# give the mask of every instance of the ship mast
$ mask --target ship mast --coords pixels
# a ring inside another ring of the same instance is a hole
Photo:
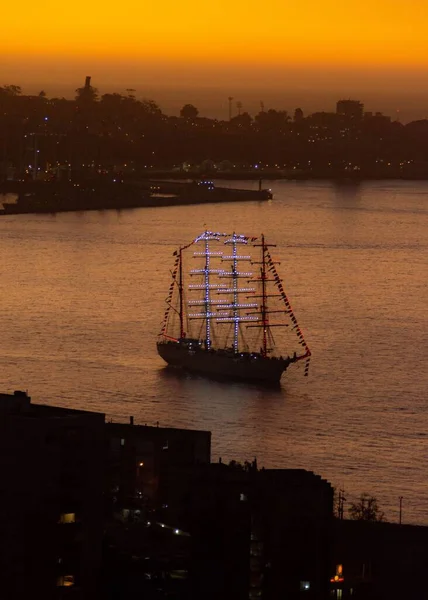
[[[243,314],[243,310],[257,307],[257,303],[243,302],[239,300],[239,294],[251,292],[255,292],[254,288],[239,288],[239,279],[251,277],[254,273],[250,272],[239,271],[239,261],[251,261],[251,256],[238,254],[238,244],[242,244],[247,245],[250,238],[234,233],[223,243],[232,245],[232,251],[230,255],[222,257],[222,261],[231,261],[231,269],[220,274],[220,278],[232,278],[231,285],[225,290],[218,290],[219,294],[227,293],[231,295],[231,300],[227,300],[219,303],[217,309],[226,309],[225,316],[220,316],[216,321],[219,323],[231,323],[233,326],[233,350],[236,355],[239,351],[239,336],[241,323],[258,320],[258,318],[247,314]]]
[[[287,327],[289,324],[281,323],[270,323],[268,314],[273,313],[287,313],[287,310],[271,310],[268,305],[268,298],[281,298],[281,293],[268,293],[268,283],[272,282],[277,285],[281,281],[278,276],[271,278],[270,272],[274,263],[270,257],[268,248],[276,245],[266,243],[264,235],[261,234],[261,244],[254,244],[254,247],[261,247],[261,261],[252,261],[252,264],[260,264],[260,276],[255,279],[261,284],[261,295],[252,297],[261,299],[259,310],[255,313],[250,314],[259,314],[261,318],[259,324],[249,325],[247,327],[263,328],[261,352],[262,356],[266,357],[271,351],[268,347],[268,340],[272,342],[273,338],[271,331],[271,327]]]
[[[233,305],[234,327],[234,337],[233,344],[234,352],[237,353],[238,351],[239,322],[238,317],[239,317],[238,298],[238,287],[237,266],[238,262],[237,257],[237,250],[236,235],[237,234],[233,233],[233,243],[232,241],[233,249],[232,253],[233,259],[232,267],[233,279]]]
[[[264,234],[261,235],[262,257],[261,275],[262,285],[262,299],[261,312],[263,331],[263,342],[262,349],[264,358],[267,354],[267,316],[266,293],[266,259],[265,252],[266,250]]]
[[[199,319],[205,320],[205,349],[210,350],[212,343],[211,318],[217,319],[219,313],[215,310],[214,306],[221,303],[211,300],[211,289],[219,290],[227,287],[226,284],[211,283],[211,274],[223,274],[223,269],[210,268],[211,257],[222,259],[223,251],[212,251],[209,244],[210,240],[214,240],[218,242],[222,236],[226,236],[228,234],[214,233],[210,231],[206,231],[193,241],[193,243],[204,242],[204,249],[201,253],[197,251],[193,253],[194,258],[205,258],[203,268],[191,269],[190,276],[203,276],[202,283],[192,284],[188,286],[190,291],[198,291],[203,293],[202,299],[193,300],[189,300],[188,304],[192,306],[200,306],[202,310],[197,313],[189,313],[190,320]]]
[[[205,291],[205,310],[206,338],[206,348],[209,350],[211,346],[210,319],[210,302],[209,279],[210,258],[209,249],[209,238],[206,234],[205,241],[205,271],[204,275]]]
[[[206,231],[193,241],[193,243],[204,242],[204,252],[193,252],[195,258],[205,258],[203,268],[191,269],[190,276],[203,276],[203,282],[189,285],[189,291],[199,291],[203,293],[203,298],[195,300],[189,300],[189,306],[201,306],[201,312],[189,313],[190,320],[201,319],[205,320],[205,349],[210,349],[212,345],[212,333],[211,320],[214,319],[214,324],[231,324],[233,328],[233,352],[238,354],[240,326],[242,322],[260,321],[259,317],[242,314],[242,309],[252,309],[258,307],[257,303],[239,301],[239,294],[247,294],[255,291],[255,288],[247,287],[239,287],[238,279],[251,277],[254,273],[239,271],[239,261],[251,261],[251,256],[238,254],[238,244],[248,245],[249,238],[245,236],[236,234],[216,233]],[[228,238],[223,243],[232,245],[232,253],[226,256],[223,251],[212,251],[209,243],[210,239],[219,242],[224,237]],[[222,268],[211,268],[211,257],[222,261],[231,261],[231,268],[226,270]],[[227,298],[212,299],[213,294],[222,296]],[[223,279],[231,279],[230,283],[218,283]],[[215,276],[213,280],[211,274]]]
[[[179,293],[179,307],[180,329],[180,339],[183,339],[185,335],[184,328],[183,300],[183,276],[182,253],[182,246],[179,249],[179,279],[178,283]]]

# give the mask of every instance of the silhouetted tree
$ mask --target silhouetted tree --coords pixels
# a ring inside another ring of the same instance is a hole
[[[180,111],[180,116],[184,118],[184,119],[188,119],[191,120],[196,119],[199,113],[198,109],[193,105],[191,104],[185,104]]]
[[[101,104],[105,106],[114,110],[117,110],[118,108],[122,103],[125,98],[125,97],[120,94],[116,93],[106,93],[101,96],[101,101],[100,99]]]
[[[231,460],[228,465],[231,468],[239,470],[243,470],[244,469],[243,465],[239,462],[234,460]]]
[[[14,85],[5,85],[2,87],[0,87],[0,93],[1,93],[8,96],[14,96],[12,97],[18,96],[22,94],[22,89],[20,86]]]
[[[96,88],[91,85],[86,85],[76,89],[76,101],[80,104],[91,104],[97,101],[98,97],[98,92],[97,88]]]
[[[121,93],[104,94],[99,102],[97,92],[87,76],[84,88],[77,89],[78,101],[51,97],[47,103],[44,92],[34,96],[23,94],[20,87],[15,85],[0,86],[0,140],[2,160],[12,164],[18,169],[32,161],[33,151],[26,134],[37,131],[45,133],[38,141],[41,163],[97,163],[104,167],[134,161],[136,170],[149,164],[167,168],[187,161],[199,166],[203,157],[211,157],[214,162],[227,161],[222,168],[226,170],[258,162],[283,164],[303,171],[330,176],[385,177],[426,178],[428,158],[428,120],[422,120],[404,125],[378,113],[368,116],[360,122],[344,123],[342,117],[334,112],[317,112],[304,118],[301,109],[296,109],[292,126],[287,111],[262,108],[254,120],[246,111],[228,120],[201,118],[196,107],[190,104],[183,107],[181,116],[166,116],[152,99],[137,100],[131,88]]]
[[[294,122],[298,122],[302,120],[304,118],[304,114],[302,109],[300,108],[296,108],[294,112],[294,119],[293,117]]]
[[[255,120],[257,124],[261,130],[280,131],[284,129],[284,128],[290,120],[287,111],[278,111],[270,108],[267,112],[260,112],[256,115]]]
[[[148,115],[156,116],[160,116],[162,115],[162,111],[158,104],[154,101],[149,99],[144,99],[139,103],[143,108],[144,112]]]
[[[251,127],[253,120],[249,113],[248,112],[244,112],[244,113],[238,115],[234,117],[230,120],[230,124],[244,129],[247,129]]]
[[[384,521],[384,513],[380,511],[376,498],[366,493],[362,493],[357,503],[352,503],[349,509],[349,515],[352,520],[377,521]]]

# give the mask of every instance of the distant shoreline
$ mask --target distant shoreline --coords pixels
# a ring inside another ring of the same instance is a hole
[[[428,172],[420,175],[412,174],[363,174],[359,175],[355,174],[340,174],[302,173],[287,173],[257,172],[249,171],[251,172],[199,173],[183,172],[161,171],[151,171],[147,173],[139,173],[138,177],[142,179],[153,179],[204,180],[224,180],[237,181],[242,180],[263,181],[285,180],[294,181],[334,181],[356,183],[360,183],[366,181],[383,181],[392,180],[415,181],[428,181]]]
[[[125,183],[138,185],[138,182],[143,182],[157,183],[177,181],[187,182],[204,180],[213,181],[250,181],[257,182],[260,190],[268,188],[268,182],[279,181],[312,182],[327,182],[345,185],[355,185],[369,182],[402,181],[428,181],[428,174],[390,174],[386,175],[374,174],[329,174],[313,173],[256,172],[252,171],[248,172],[241,171],[237,172],[213,173],[198,173],[174,171],[155,171],[151,170],[147,172],[142,171],[134,174],[122,174]],[[42,182],[6,180],[0,182],[0,195],[17,194],[33,188],[34,184],[38,188]]]

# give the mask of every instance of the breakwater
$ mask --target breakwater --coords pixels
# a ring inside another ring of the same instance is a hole
[[[272,193],[267,189],[252,190],[217,187],[210,181],[198,181],[184,182],[162,181],[124,182],[115,178],[108,181],[59,182],[6,182],[0,190],[4,192],[17,194],[16,202],[3,204],[0,215],[39,213],[47,213],[113,209],[118,210],[145,207],[157,207],[212,203],[222,203],[242,201],[262,201],[272,198]]]

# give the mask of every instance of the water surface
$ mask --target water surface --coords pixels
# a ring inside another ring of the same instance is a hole
[[[212,430],[213,460],[252,459],[267,467],[300,467],[313,470],[344,490],[349,501],[364,491],[375,494],[390,521],[398,518],[399,496],[403,496],[403,521],[428,524],[428,416],[427,397],[428,303],[427,296],[428,250],[428,183],[379,182],[354,186],[288,181],[270,183],[275,195],[273,201],[230,204],[45,215],[19,215],[0,218],[1,293],[1,390],[27,389],[35,401],[106,412],[112,419],[135,417],[136,422]],[[274,244],[284,285],[313,354],[309,378],[303,377],[304,365],[294,365],[285,373],[280,390],[267,390],[254,385],[212,382],[201,377],[178,376],[165,370],[155,348],[173,263],[172,252],[207,228],[257,235],[263,231]],[[235,182],[236,187],[256,187],[256,182]]]

